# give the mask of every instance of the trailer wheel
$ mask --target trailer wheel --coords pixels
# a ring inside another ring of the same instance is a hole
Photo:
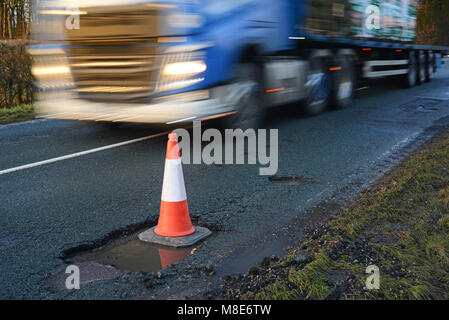
[[[306,86],[307,90],[307,96],[304,107],[304,112],[308,115],[316,115],[324,111],[329,103],[331,91],[331,82],[329,74],[328,65],[324,57],[312,54],[309,59],[309,69]]]
[[[426,75],[427,71],[425,55],[422,53],[418,53],[418,57],[417,61],[418,63],[418,67],[417,84],[423,84],[426,80]]]
[[[402,82],[405,88],[411,88],[415,86],[417,81],[417,63],[416,58],[414,52],[410,52],[409,57],[409,65],[407,74],[405,74],[402,78]]]
[[[332,73],[332,87],[330,105],[333,109],[342,109],[348,107],[351,103],[353,99],[355,91],[356,81],[356,73],[354,61],[350,55],[338,55],[335,63],[337,67]]]
[[[428,52],[426,56],[426,82],[430,82],[433,78],[434,74],[434,55],[432,52]]]
[[[255,63],[244,63],[238,66],[235,80],[228,93],[227,100],[232,101],[235,105],[236,114],[222,118],[221,125],[222,128],[239,128],[245,130],[251,128],[257,129],[263,124],[265,113],[263,102],[263,91],[261,81],[261,68]]]

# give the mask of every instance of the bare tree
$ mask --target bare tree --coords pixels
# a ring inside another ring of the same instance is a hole
[[[32,0],[0,0],[0,38],[5,40],[18,39],[28,39],[30,34],[30,27],[32,20],[32,16],[31,12],[32,6]]]
[[[448,34],[449,26],[449,1],[445,0],[420,0],[417,18],[417,28],[418,42],[423,44],[442,45],[449,46],[449,32]]]

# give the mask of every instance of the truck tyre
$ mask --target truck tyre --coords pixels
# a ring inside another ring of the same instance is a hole
[[[316,115],[322,112],[326,109],[330,99],[331,91],[331,82],[329,74],[328,65],[325,58],[321,56],[312,53],[309,59],[309,68],[306,85],[307,91],[307,96],[304,107],[304,111],[306,114],[311,116]]]
[[[430,82],[433,78],[434,74],[434,55],[432,52],[428,52],[426,56],[426,82]]]
[[[427,71],[425,55],[422,53],[418,53],[418,58],[417,60],[418,66],[417,83],[418,85],[423,84],[426,80],[426,69]]]
[[[408,72],[402,78],[402,82],[404,87],[407,88],[411,88],[415,86],[417,81],[417,63],[416,59],[415,54],[414,52],[410,52],[409,57],[409,61]]]
[[[349,106],[353,99],[355,91],[356,81],[356,75],[355,64],[352,56],[348,55],[344,55],[338,54],[335,65],[340,69],[335,70],[331,73],[332,77],[332,89],[331,93],[330,106],[334,109],[343,109]]]
[[[262,75],[261,68],[255,63],[245,63],[238,66],[234,83],[233,83],[228,95],[228,99],[234,103],[236,114],[223,118],[221,122],[221,127],[225,129],[234,129],[239,128],[245,130],[251,128],[258,129],[263,123],[265,112],[263,102],[263,88],[261,83]]]

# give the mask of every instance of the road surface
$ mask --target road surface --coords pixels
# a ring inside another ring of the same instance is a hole
[[[331,111],[315,117],[298,116],[289,108],[271,112],[266,128],[279,129],[279,170],[276,177],[298,177],[291,185],[258,175],[258,165],[187,165],[183,167],[191,216],[194,222],[212,228],[213,235],[197,246],[192,255],[159,273],[112,273],[107,280],[82,283],[80,290],[49,290],[48,281],[65,270],[70,263],[69,254],[95,247],[120,238],[121,233],[153,225],[158,218],[167,137],[163,129],[139,125],[106,126],[101,124],[59,120],[42,120],[0,126],[0,299],[160,298],[202,297],[209,288],[220,284],[221,275],[243,272],[266,256],[274,254],[281,255],[284,249],[300,237],[305,228],[332,211],[321,210],[317,215],[311,210],[324,201],[341,201],[352,196],[449,123],[449,69],[448,64],[439,71],[432,82],[408,90],[395,87],[390,81],[384,81],[358,91],[356,99],[350,109]]]

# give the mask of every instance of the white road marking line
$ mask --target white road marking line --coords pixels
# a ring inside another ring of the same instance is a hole
[[[165,124],[169,124],[168,125],[177,123],[186,121],[191,120],[196,118],[194,117],[190,117],[186,118],[174,121],[168,122]]]
[[[50,117],[58,115],[68,114],[70,112],[64,112],[60,113],[46,114],[44,114],[39,117]]]
[[[95,121],[97,122],[106,120],[110,119],[119,118],[119,119],[124,117],[131,116],[128,114],[123,114],[121,115],[111,115],[111,116],[96,120]]]
[[[35,119],[26,121],[12,123],[0,125],[0,130],[12,127],[21,126],[29,124],[31,124],[35,123],[48,121],[50,119],[43,119],[37,118],[39,119]]]
[[[94,153],[111,149],[127,145],[132,144],[143,141],[169,134],[172,131],[164,132],[152,135],[131,140],[102,147],[97,148],[84,151],[63,156],[46,160],[33,163],[21,166],[0,171],[0,175],[2,175],[22,170],[40,166],[61,161],[78,157]]]
[[[106,116],[110,116],[112,114],[102,114],[98,115],[92,115],[78,119],[79,121],[92,120]]]
[[[129,117],[116,120],[111,121],[113,122],[119,122],[127,120],[135,119],[143,117],[142,115],[137,115],[139,116],[133,116]]]

